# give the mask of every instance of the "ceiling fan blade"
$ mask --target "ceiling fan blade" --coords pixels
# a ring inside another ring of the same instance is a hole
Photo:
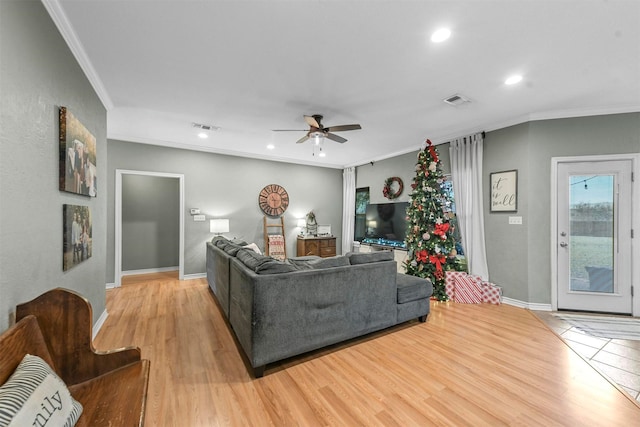
[[[304,115],[305,120],[310,126],[315,128],[322,129],[322,128],[318,120],[313,116]]]
[[[302,143],[306,141],[310,138],[308,134],[299,139],[296,143],[298,144]]]
[[[338,132],[343,131],[358,130],[362,127],[358,124],[348,124],[350,125],[345,125],[331,126],[324,129],[330,132]]]
[[[347,141],[348,140],[337,135],[331,133],[327,133],[326,132],[325,137],[339,143],[343,143]]]

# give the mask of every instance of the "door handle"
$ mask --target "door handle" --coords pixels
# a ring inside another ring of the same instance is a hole
[[[568,246],[569,245],[565,242],[560,242],[560,246],[563,247],[563,248]]]

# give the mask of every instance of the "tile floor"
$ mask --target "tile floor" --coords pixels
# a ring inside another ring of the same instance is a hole
[[[550,312],[534,311],[534,313],[562,338],[570,347],[587,360],[602,373],[615,382],[630,395],[640,402],[640,341],[632,340],[609,339],[591,336],[575,328],[570,324],[556,317]]]

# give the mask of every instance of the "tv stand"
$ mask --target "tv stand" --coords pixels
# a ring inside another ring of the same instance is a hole
[[[397,262],[397,271],[400,273],[405,273],[406,271],[404,264],[405,260],[407,259],[408,253],[407,249],[402,248],[379,244],[373,243],[367,243],[364,242],[360,243],[359,252],[362,253],[368,253],[380,251],[389,251],[393,252],[395,261]]]

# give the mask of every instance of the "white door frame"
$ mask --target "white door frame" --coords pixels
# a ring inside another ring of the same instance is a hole
[[[180,174],[116,169],[115,196],[115,222],[114,231],[115,237],[115,268],[114,287],[121,287],[122,269],[122,175],[136,175],[175,178],[179,179],[179,207],[180,211],[179,216],[179,280],[184,280],[184,204],[184,175]]]
[[[551,186],[550,190],[551,198],[551,225],[550,244],[551,266],[551,304],[553,312],[558,310],[558,246],[555,241],[558,234],[557,223],[557,178],[558,163],[610,161],[617,160],[632,160],[633,177],[640,176],[640,153],[631,153],[629,154],[597,155],[562,157],[552,157],[551,162]],[[637,236],[631,240],[632,253],[631,258],[631,276],[632,290],[636,290],[632,299],[632,316],[640,316],[640,247]],[[632,185],[632,216],[631,225],[636,235],[640,230],[640,185]]]

